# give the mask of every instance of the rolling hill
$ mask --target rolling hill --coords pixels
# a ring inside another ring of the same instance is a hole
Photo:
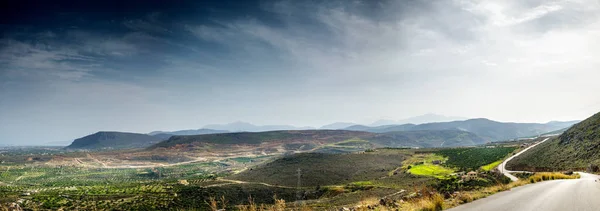
[[[298,183],[297,170],[301,168],[301,174],[302,186],[311,186],[345,184],[356,181],[374,180],[386,176],[397,167],[409,156],[401,152],[396,153],[380,154],[371,153],[357,154],[330,154],[308,153],[302,153],[280,158],[272,162],[266,163],[232,176],[230,178],[244,181],[259,182],[294,187]]]
[[[169,140],[161,142],[150,147],[150,149],[159,148],[172,148],[178,146],[186,145],[199,146],[204,144],[233,145],[268,145],[273,148],[280,148],[293,149],[293,145],[300,146],[310,146],[310,149],[322,148],[327,146],[332,148],[341,147],[349,150],[353,147],[363,148],[384,147],[444,147],[471,146],[485,143],[484,139],[472,133],[464,131],[452,130],[410,131],[400,131],[385,133],[374,133],[359,131],[333,130],[300,130],[298,131],[280,131],[258,132],[246,132],[215,134],[188,136],[173,136]]]
[[[135,148],[146,147],[164,140],[159,137],[152,136],[145,134],[118,132],[101,131],[81,138],[76,139],[65,149],[116,149]]]
[[[578,121],[560,122],[550,122],[545,124],[537,123],[511,123],[499,122],[483,118],[472,119],[461,121],[444,122],[428,123],[416,125],[409,124],[399,125],[387,125],[374,127],[362,126],[352,126],[344,129],[349,130],[363,131],[381,133],[396,131],[436,130],[457,130],[468,131],[491,141],[498,141],[512,139],[522,137],[536,136],[545,133],[562,129],[568,127],[577,122]]]
[[[292,130],[290,131],[278,131],[256,132],[243,132],[216,134],[212,134],[188,136],[174,136],[167,140],[154,145],[151,148],[165,147],[166,148],[172,147],[177,145],[190,144],[203,144],[201,143],[228,145],[258,145],[271,142],[286,144],[297,143],[314,143],[320,145],[338,142],[354,138],[363,138],[372,136],[372,134],[367,132],[357,131],[329,130]]]
[[[510,161],[507,166],[508,169],[542,171],[572,169],[584,169],[590,164],[600,165],[600,112],[581,122],[576,124],[557,137],[529,150],[521,155]]]

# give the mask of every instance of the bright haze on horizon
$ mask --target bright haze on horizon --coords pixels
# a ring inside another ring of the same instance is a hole
[[[399,120],[428,113],[516,122],[538,122],[584,119],[600,109],[600,61],[594,57],[600,53],[600,3],[592,0],[564,1],[501,0],[495,1],[345,1],[341,0],[304,2],[288,0],[276,1],[260,0],[222,3],[218,1],[181,1],[177,4],[149,0],[143,4],[112,1],[37,2],[13,1],[0,9],[0,144],[35,144],[70,140],[98,131],[150,132],[156,130],[181,130],[241,120],[261,125],[288,125],[317,127],[335,122],[352,122],[366,124],[382,119]]]

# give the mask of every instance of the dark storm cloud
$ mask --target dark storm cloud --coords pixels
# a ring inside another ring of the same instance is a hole
[[[221,123],[243,120],[261,124],[319,125],[335,121],[371,122],[380,118],[395,119],[432,112],[455,116],[472,116],[514,121],[539,121],[582,118],[594,109],[589,106],[577,106],[575,113],[557,112],[574,104],[597,105],[598,84],[593,81],[598,75],[593,57],[599,47],[595,41],[600,33],[600,6],[594,1],[386,1],[263,1],[16,1],[5,3],[0,12],[0,99],[12,99],[0,102],[0,132],[0,144],[17,140],[38,143],[70,139],[100,130],[146,131],[197,128],[210,123]],[[546,104],[544,99],[560,98],[564,101]],[[38,135],[23,133],[30,130],[39,131]]]

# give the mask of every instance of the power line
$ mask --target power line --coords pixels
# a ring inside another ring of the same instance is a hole
[[[299,167],[297,170],[297,192],[296,197],[297,203],[301,203],[302,197],[303,193],[302,195],[301,188],[301,170]]]

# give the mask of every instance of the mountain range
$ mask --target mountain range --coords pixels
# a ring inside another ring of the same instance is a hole
[[[318,129],[323,129],[334,130],[346,128],[351,126],[356,125],[356,123],[346,122],[336,122],[334,123],[328,124],[321,127]]]
[[[438,122],[448,122],[450,121],[465,120],[469,118],[461,117],[457,117],[440,115],[438,114],[429,113],[423,115],[412,117],[406,119],[400,120],[394,120],[384,119],[378,120],[370,124],[369,126],[374,127],[388,125],[392,125],[413,124],[418,124]]]
[[[212,124],[202,127],[206,129],[219,130],[224,130],[234,132],[261,132],[265,131],[284,130],[302,130],[315,129],[312,127],[299,127],[288,125],[255,125],[250,123],[238,121],[233,123],[223,124]]]
[[[351,125],[339,131],[351,131],[364,132],[372,144],[388,147],[435,147],[470,146],[495,141],[534,136],[567,128],[578,121],[560,122],[556,121],[545,123],[505,123],[482,118],[458,121],[417,124],[385,125],[377,126]],[[306,127],[297,127],[285,125],[271,125],[259,126],[243,122],[235,122],[230,124],[220,125],[208,125],[201,129],[193,130],[184,130],[167,132],[163,131],[156,131],[146,134],[115,132],[100,132],[74,140],[66,149],[94,149],[117,148],[136,148],[147,147],[162,141],[175,139],[179,140],[183,137],[217,137],[228,136],[220,134],[247,132],[284,131],[283,133],[294,133],[290,131],[318,131],[313,133],[317,136],[322,135],[320,131],[325,134],[332,133],[325,129],[316,130]],[[348,125],[352,123],[336,123],[324,126],[333,128]],[[217,136],[200,136],[214,134]],[[349,139],[355,136],[345,137]]]

